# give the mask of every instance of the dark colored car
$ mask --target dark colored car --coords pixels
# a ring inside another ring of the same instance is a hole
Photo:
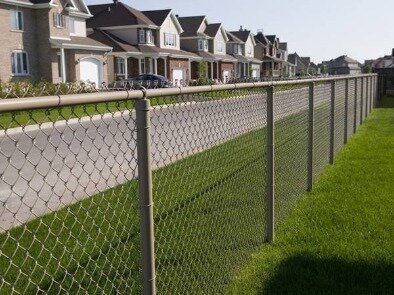
[[[142,87],[149,89],[156,88],[167,88],[172,87],[172,82],[165,77],[160,75],[148,74],[143,74],[136,77],[129,79],[121,81],[129,84],[128,86],[133,89],[138,89]]]

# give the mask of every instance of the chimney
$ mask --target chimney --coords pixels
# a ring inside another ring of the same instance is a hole
[[[258,29],[257,32],[258,35],[262,35],[263,33],[263,29]]]
[[[241,24],[239,31],[243,31],[243,28]]]
[[[113,2],[116,6],[118,4],[118,0],[113,0]]]

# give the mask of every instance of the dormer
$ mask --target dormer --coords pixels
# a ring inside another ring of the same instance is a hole
[[[181,40],[181,49],[192,52],[209,52],[213,50],[210,47],[210,42],[213,38],[206,33],[206,29],[209,27],[208,22],[205,16],[193,16],[191,17],[178,17],[179,22],[182,27],[184,31],[180,36]]]

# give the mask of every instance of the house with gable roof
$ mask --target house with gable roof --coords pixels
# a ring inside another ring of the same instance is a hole
[[[181,35],[181,49],[194,53],[199,56],[202,60],[192,62],[191,67],[192,79],[198,79],[198,75],[199,62],[203,61],[207,63],[206,74],[207,79],[218,80],[226,82],[234,76],[234,64],[237,60],[233,57],[226,54],[226,45],[228,41],[226,32],[221,23],[208,24],[206,16],[189,16],[187,17],[177,17],[180,23],[184,29],[184,31]]]
[[[86,29],[86,21],[93,17],[84,0],[0,0],[0,59],[0,79],[5,81],[26,80],[36,81],[43,80],[56,83],[80,80],[94,82],[98,85],[107,81],[108,70],[107,61],[107,55],[113,48],[87,36]]]
[[[180,45],[180,35],[184,31],[172,9],[149,11],[140,11],[129,6],[121,2],[115,1],[112,3],[88,6],[94,16],[87,22],[88,34],[92,34],[94,39],[104,43],[113,48],[111,54],[113,67],[110,76],[112,80],[128,79],[143,74],[156,74],[164,76],[173,81],[173,85],[185,85],[191,79],[190,63],[195,60],[199,60],[202,58],[193,53],[181,50]]]
[[[236,65],[235,73],[237,78],[260,78],[261,65],[262,61],[256,58],[254,52],[256,43],[253,34],[248,30],[243,29],[241,25],[240,30],[236,31],[227,32],[227,34],[229,41],[227,44],[227,53],[233,56],[237,60]]]

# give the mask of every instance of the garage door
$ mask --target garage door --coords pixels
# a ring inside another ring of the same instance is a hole
[[[102,68],[101,63],[99,60],[92,58],[87,58],[80,61],[80,80],[86,82],[92,82],[96,83],[96,86],[100,86],[101,82],[101,78]]]
[[[184,82],[184,70],[182,69],[174,69],[173,72],[173,85],[176,86],[182,86]]]

